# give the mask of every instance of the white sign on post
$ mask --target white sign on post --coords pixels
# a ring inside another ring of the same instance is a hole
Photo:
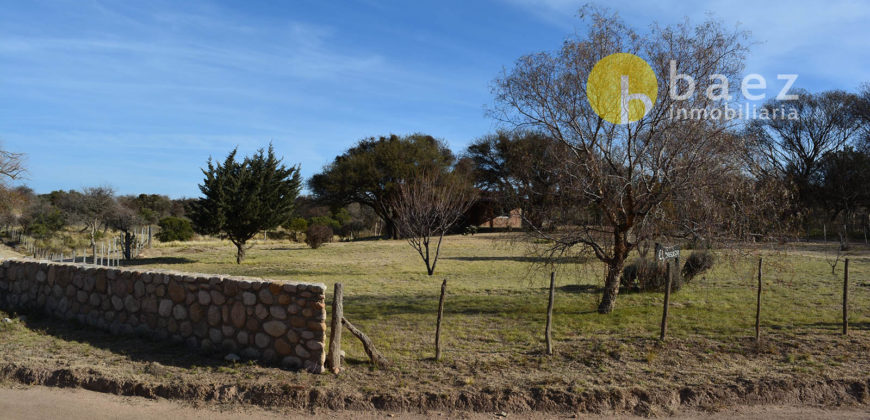
[[[679,247],[675,246],[668,247],[664,247],[659,244],[656,244],[656,258],[661,261],[680,257],[680,251]]]

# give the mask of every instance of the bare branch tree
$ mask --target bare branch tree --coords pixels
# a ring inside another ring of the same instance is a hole
[[[686,23],[668,27],[653,26],[643,35],[627,27],[618,16],[594,9],[586,9],[590,30],[584,38],[566,41],[558,52],[533,54],[520,58],[513,69],[494,81],[495,105],[492,115],[512,127],[542,130],[569,148],[561,159],[559,189],[562,203],[557,204],[562,212],[561,229],[547,230],[531,226],[534,234],[545,239],[552,256],[590,253],[607,266],[605,285],[598,311],[606,314],[613,310],[618,292],[623,265],[630,252],[645,240],[671,234],[681,235],[686,232],[674,232],[673,207],[691,205],[699,198],[718,199],[712,193],[720,179],[735,177],[740,172],[739,139],[729,134],[735,122],[727,119],[673,118],[674,111],[683,109],[706,110],[733,103],[733,85],[721,86],[719,74],[727,80],[736,80],[743,66],[747,35],[739,30],[727,30],[714,20],[694,26]],[[624,125],[611,124],[596,114],[589,102],[598,99],[587,95],[587,80],[596,62],[614,53],[629,53],[645,58],[659,81],[656,103],[640,120]],[[670,75],[673,68],[695,80],[695,94],[683,99],[668,94],[681,87]],[[705,95],[712,88],[727,92],[721,99]]]
[[[23,163],[24,155],[20,153],[15,153],[3,150],[0,150],[0,176],[8,180],[16,180],[21,178],[25,171],[24,165]]]
[[[474,196],[473,190],[468,186],[466,181],[455,174],[435,171],[428,171],[420,173],[412,179],[400,181],[397,194],[391,206],[395,207],[397,227],[400,233],[418,253],[426,265],[428,275],[433,275],[439,258],[443,237],[459,220],[472,203]]]

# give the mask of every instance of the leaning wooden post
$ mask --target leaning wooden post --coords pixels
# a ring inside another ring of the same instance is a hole
[[[848,291],[849,269],[849,260],[847,257],[844,261],[844,270],[843,293],[843,335],[848,335]]]
[[[664,300],[663,312],[661,325],[660,338],[662,341],[665,339],[667,330],[667,323],[669,304],[670,294],[671,290],[672,278],[671,262],[668,260],[666,267],[666,284]]]
[[[332,373],[336,374],[340,372],[341,368],[340,354],[341,352],[341,341],[342,325],[341,320],[343,317],[343,296],[342,283],[334,283],[334,296],[332,306],[332,312],[330,336],[330,340],[327,358],[326,362],[326,366]]]
[[[760,257],[758,262],[757,283],[757,304],[756,308],[755,331],[755,336],[756,342],[760,342],[760,333],[761,331],[760,326],[760,322],[762,287],[762,270],[763,258]]]
[[[445,278],[442,283],[438,311],[436,329],[436,333],[435,342],[436,350],[435,359],[436,361],[440,360],[441,356],[441,341],[440,339],[444,305],[446,292],[447,282]]]
[[[547,311],[547,316],[545,332],[546,346],[546,351],[548,355],[552,355],[554,353],[552,341],[552,321],[554,301],[555,283],[555,272],[551,272],[550,281],[549,293],[549,297]]]
[[[345,318],[342,318],[341,321],[344,327],[346,327],[350,333],[358,338],[361,342],[366,353],[374,365],[380,368],[388,366],[389,362],[374,346],[373,342],[368,337]]]

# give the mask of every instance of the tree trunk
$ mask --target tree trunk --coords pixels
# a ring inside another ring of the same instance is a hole
[[[398,227],[394,221],[388,218],[384,218],[384,229],[385,233],[389,239],[400,239],[399,230],[398,232]]]
[[[245,257],[245,253],[246,251],[244,247],[244,243],[236,243],[234,242],[237,248],[237,253],[236,260],[237,264],[241,264]]]
[[[132,249],[135,237],[129,232],[125,230],[124,235],[123,252],[125,260],[132,260]]]
[[[612,312],[615,306],[615,301],[619,292],[622,270],[629,251],[626,241],[626,233],[623,231],[618,231],[614,233],[614,252],[613,257],[607,263],[608,270],[606,276],[604,289],[598,311],[601,314],[608,314]]]
[[[95,241],[96,227],[95,225],[91,230],[90,239],[90,245],[92,249],[93,263],[94,264],[98,263],[97,262],[97,245]]]
[[[624,258],[620,261],[614,261],[608,264],[608,270],[605,282],[605,285],[601,300],[597,311],[601,314],[608,314],[612,312],[615,306],[615,301],[619,292],[621,273],[624,262]]]
[[[551,272],[550,280],[549,295],[547,310],[547,316],[545,329],[546,351],[548,355],[554,354],[552,340],[552,322],[555,288],[555,272]]]

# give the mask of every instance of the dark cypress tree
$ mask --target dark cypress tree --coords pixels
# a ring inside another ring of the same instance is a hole
[[[204,234],[223,235],[237,247],[237,263],[241,263],[245,256],[246,242],[255,236],[260,231],[276,228],[290,219],[294,210],[294,202],[300,191],[301,179],[298,165],[287,169],[275,155],[271,144],[266,152],[262,148],[255,154],[240,162],[236,160],[237,149],[231,151],[222,164],[216,164],[209,158],[207,169],[202,169],[205,176],[204,182],[199,187],[203,196],[194,203],[192,218],[198,231]]]

